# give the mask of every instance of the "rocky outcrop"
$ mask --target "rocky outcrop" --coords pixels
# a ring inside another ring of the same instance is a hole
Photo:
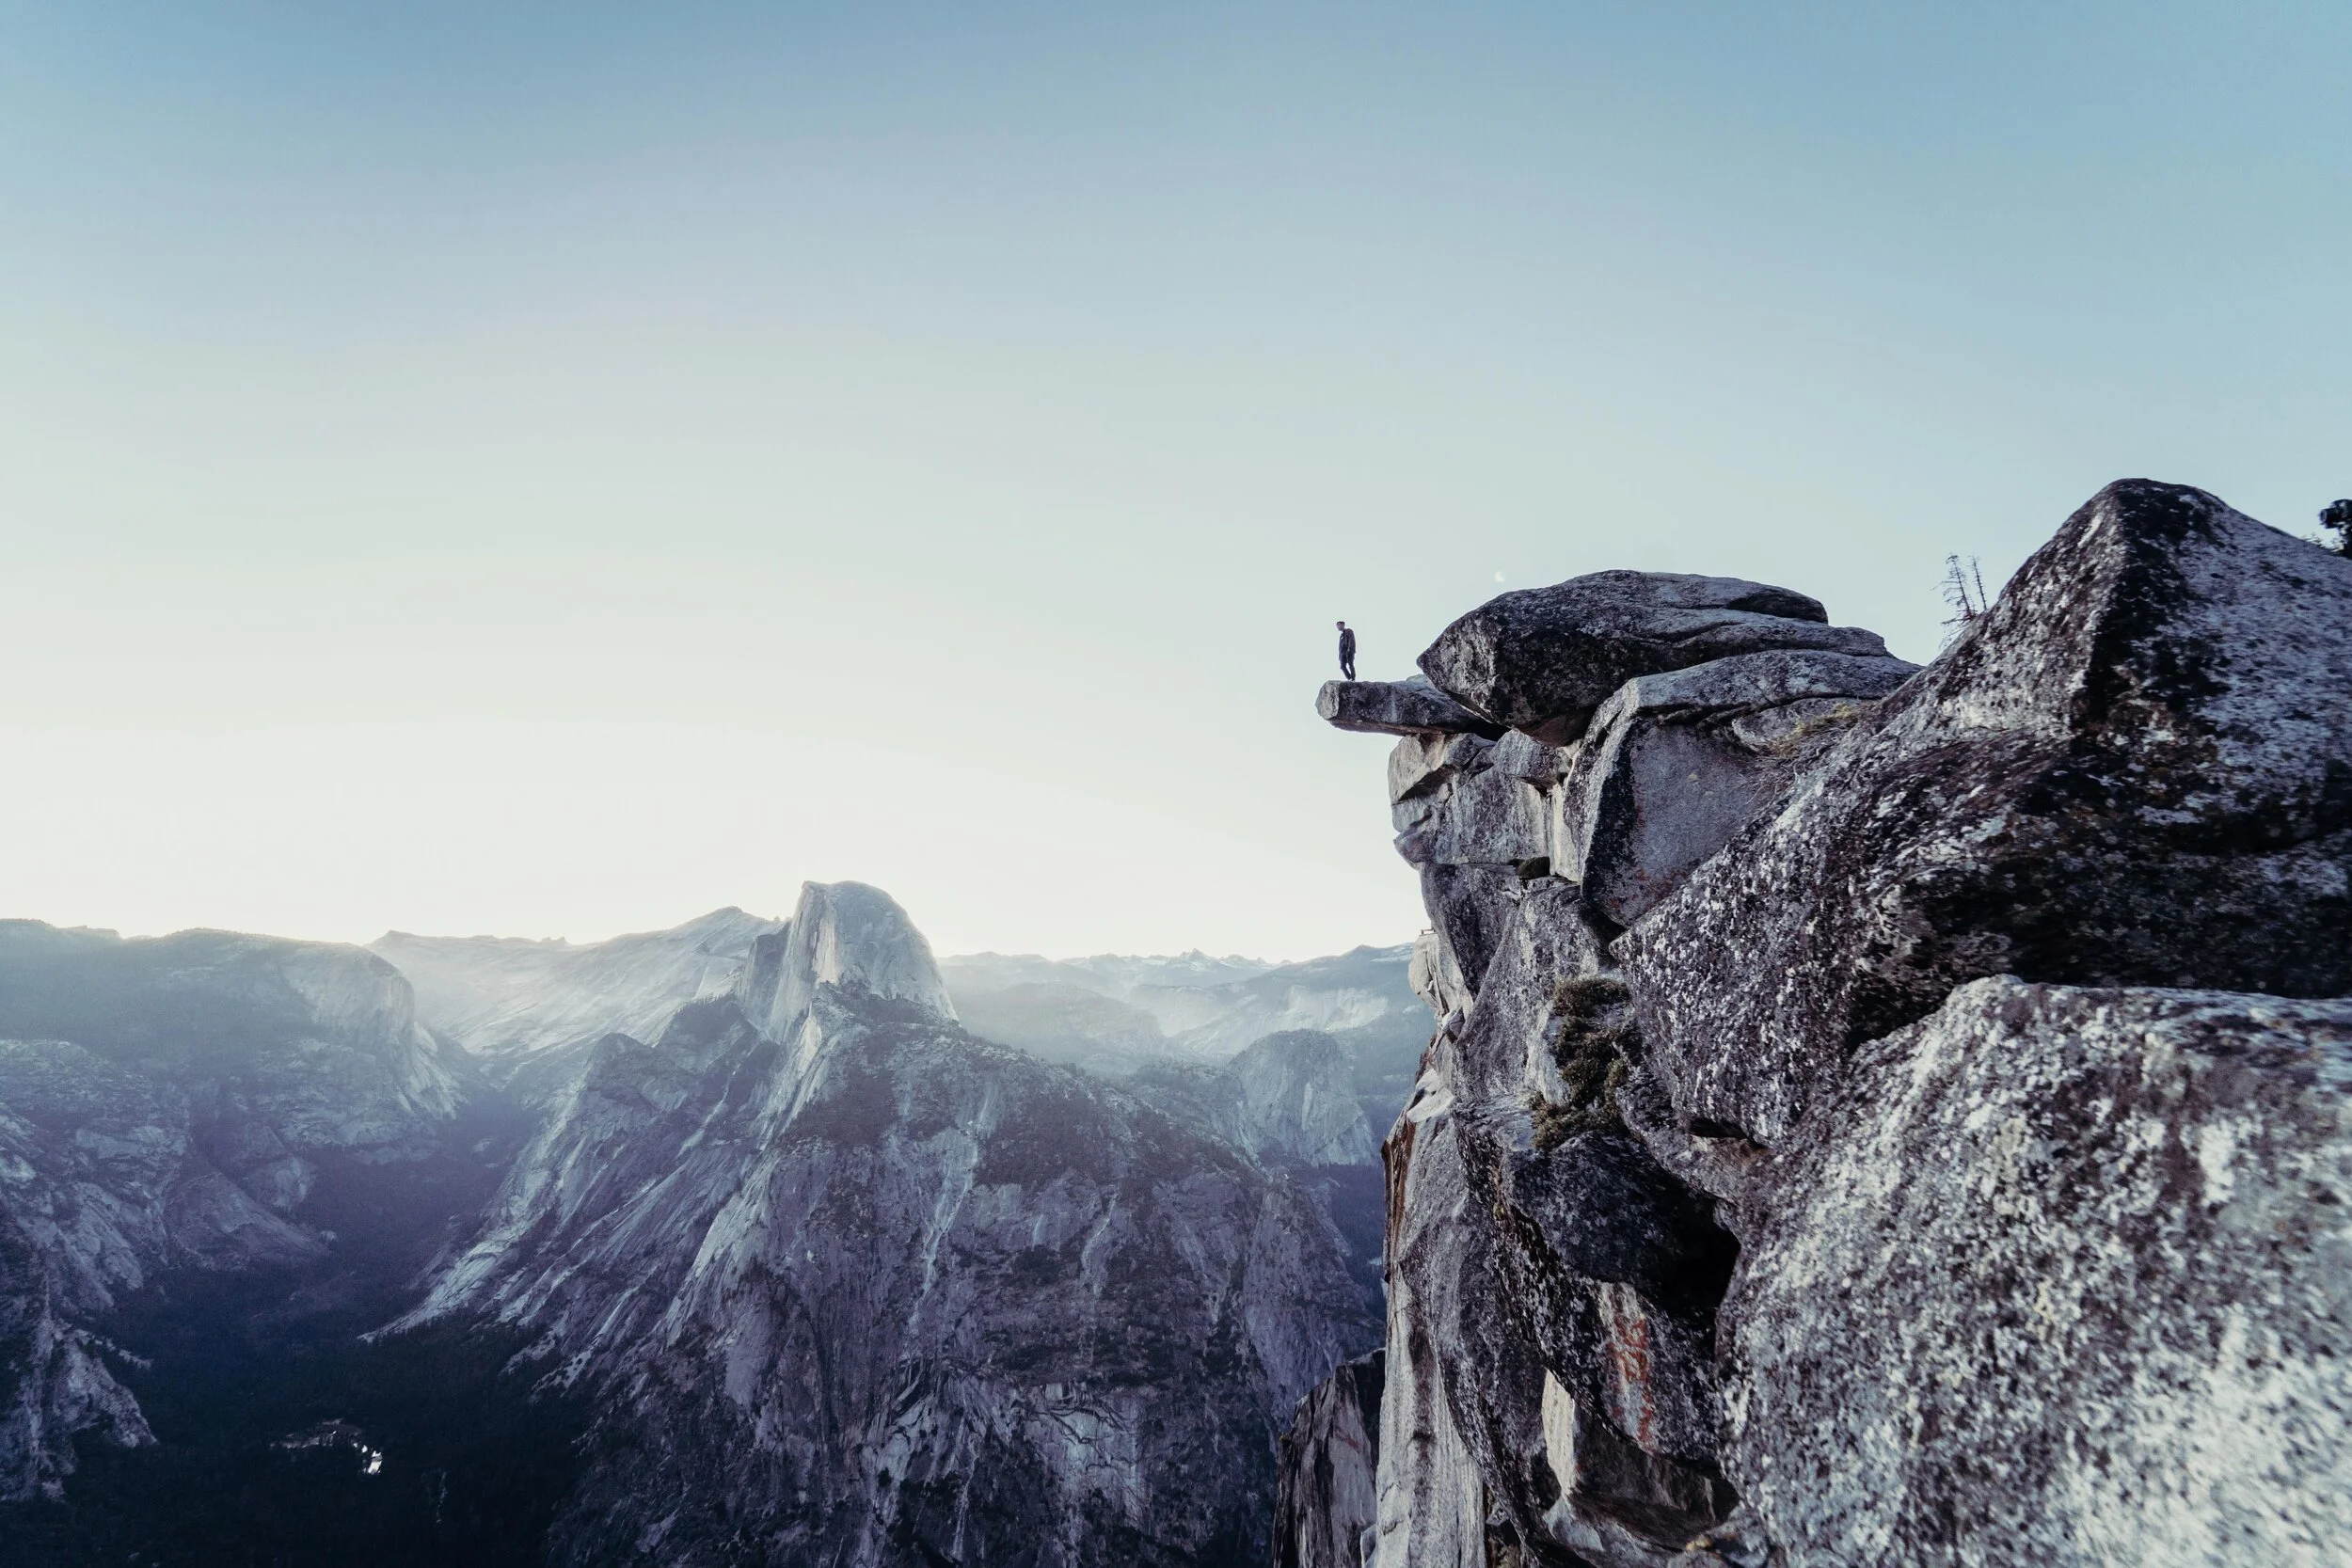
[[[114,1375],[124,1354],[95,1327],[128,1295],[176,1270],[215,1275],[289,1269],[328,1259],[338,1236],[310,1212],[314,1187],[333,1168],[391,1169],[430,1157],[458,1103],[458,1073],[415,1020],[408,987],[389,965],[358,949],[201,931],[140,941],[21,921],[0,923],[0,1498],[54,1493],[73,1468],[77,1435],[125,1446],[151,1439],[141,1409]]]
[[[1419,870],[1431,922],[1413,966],[1437,1024],[1412,1099],[1389,1139],[1388,1338],[1377,1481],[1377,1563],[1814,1564],[2328,1561],[2336,1553],[2352,1450],[2338,1342],[2352,1270],[2339,1218],[2352,1167],[2343,1002],[2352,981],[2345,930],[2352,564],[2250,521],[2201,492],[2133,481],[2101,493],[1929,669],[1915,673],[1797,594],[1724,580],[1606,574],[1497,601],[1449,627],[1422,665],[1464,706],[1514,728],[1500,739],[1437,725],[1400,737],[1388,771],[1402,855]]]
[[[1299,1398],[1377,1336],[1346,1273],[1340,1240],[1311,1193],[1104,1085],[976,1039],[957,1027],[921,937],[882,894],[846,883],[808,889],[787,929],[763,942],[739,996],[690,1005],[655,1044],[610,1036],[509,1176],[485,1228],[401,1328],[473,1324],[522,1332],[535,1374],[590,1396],[596,1411],[580,1482],[557,1520],[551,1554],[559,1561],[1185,1563],[1263,1561],[1273,1502],[1276,1438]]]
[[[1629,679],[1766,650],[1808,650],[1868,657],[1884,656],[1883,643],[1873,632],[1829,626],[1821,604],[1792,591],[1736,578],[1606,570],[1546,588],[1502,594],[1449,626],[1418,659],[1431,685],[1472,715],[1555,746],[1579,737],[1597,706]]]
[[[2110,487],[2071,518],[1941,659],[1805,780],[1782,811],[1756,822],[1737,851],[1710,863],[1627,941],[1623,953],[1657,1061],[1692,1114],[1775,1142],[1847,1050],[1931,1012],[1956,983],[1998,972],[2071,984],[2201,986],[2311,997],[2352,990],[2352,562],[2252,521],[2201,492],[2134,481]]]

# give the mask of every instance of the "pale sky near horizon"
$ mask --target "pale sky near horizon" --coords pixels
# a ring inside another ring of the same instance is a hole
[[[1493,593],[1609,566],[1738,574],[1799,587],[1916,659],[1936,650],[1947,552],[2004,576],[2103,482],[2132,473],[2197,483],[2293,532],[2352,483],[2352,8],[2317,5],[1214,6],[22,5],[0,3],[0,914],[151,933],[198,924],[358,941],[386,929],[595,938],[734,905],[782,913],[803,878],[887,887],[943,951],[1217,951],[1290,958],[1406,940],[1422,924],[1411,876],[1390,851],[1380,739],[1329,733],[1311,711],[1341,616],[1360,627],[1366,675],[1398,676],[1443,623]]]

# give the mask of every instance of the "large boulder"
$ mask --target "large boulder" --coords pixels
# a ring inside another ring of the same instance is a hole
[[[2352,1525],[2352,1002],[2163,990],[2074,990],[1996,978],[1963,986],[1932,1016],[1864,1051],[1847,1081],[1774,1156],[1775,1213],[1743,1255],[1724,1315],[1734,1387],[1725,1466],[1787,1568],[1867,1562],[2031,1567],[2342,1562]]]
[[[1808,649],[1868,657],[1886,654],[1880,637],[1864,629],[1831,626],[1820,602],[1788,590],[1736,578],[1613,570],[1582,576],[1552,586],[1501,594],[1448,626],[1417,661],[1434,686],[1473,714],[1557,746],[1580,736],[1598,706],[1629,679],[1767,649]]]
[[[1519,736],[1493,743],[1477,736],[1430,735],[1401,739],[1391,756],[1390,772],[1396,848],[1406,863],[1417,865],[1514,865],[1548,853],[1549,808],[1544,792],[1527,779],[1524,766],[1534,749]]]
[[[1681,1114],[1773,1143],[1793,1127],[1817,1085],[1836,1071],[1851,1048],[1925,1016],[1958,984],[1994,973],[2074,984],[2196,986],[2313,997],[2352,990],[2352,562],[2241,515],[2201,490],[2133,480],[2108,486],[2074,515],[1933,666],[1893,694],[1795,785],[1780,810],[1756,821],[1614,944],[1640,1004],[1644,1037]]]
[[[1629,925],[1660,901],[1785,789],[1795,770],[1919,669],[1892,657],[1773,651],[1739,656],[1626,682],[1596,713],[1560,792],[1551,869],[1582,885],[1592,905],[1619,926]]]

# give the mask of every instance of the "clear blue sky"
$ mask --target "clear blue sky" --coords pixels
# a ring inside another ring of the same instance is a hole
[[[1388,851],[1380,741],[1324,732],[1309,708],[1340,615],[1361,626],[1366,673],[1395,675],[1443,622],[1493,592],[1612,565],[1736,573],[1801,587],[1916,658],[1934,651],[1947,551],[2004,574],[2101,483],[2131,473],[2191,482],[2297,532],[2352,483],[2352,8],[2332,5],[1229,7],[0,4],[0,912],[151,931],[201,923],[363,940],[384,927],[591,937],[736,904],[780,911],[804,876],[889,886],[946,949],[1231,950],[1294,956],[1408,937],[1421,922],[1410,877]]]

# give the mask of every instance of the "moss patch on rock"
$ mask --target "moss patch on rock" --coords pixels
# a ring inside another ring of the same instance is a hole
[[[1556,1101],[1532,1094],[1527,1104],[1534,1120],[1536,1148],[1549,1151],[1575,1134],[1619,1124],[1617,1094],[1628,1075],[1627,1056],[1638,1041],[1626,987],[1615,978],[1587,974],[1565,979],[1555,989],[1550,1008],[1561,1023],[1550,1051],[1566,1090],[1565,1098]]]

